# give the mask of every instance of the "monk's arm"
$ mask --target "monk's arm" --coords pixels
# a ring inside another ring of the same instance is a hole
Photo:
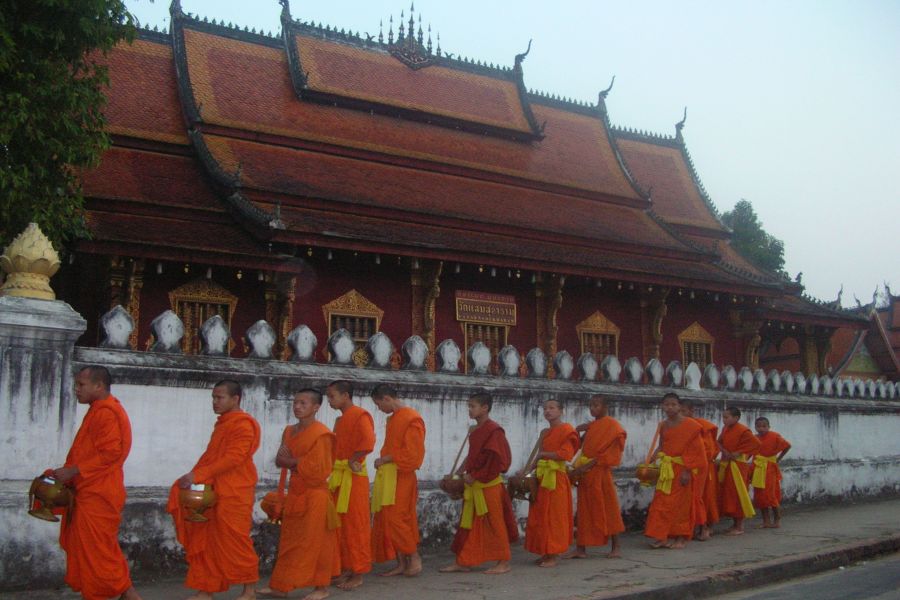
[[[281,468],[292,469],[296,467],[299,461],[293,455],[288,447],[283,442],[276,455],[275,463],[277,467]]]
[[[94,447],[96,451],[88,458],[77,465],[69,465],[75,468],[85,481],[103,473],[107,469],[121,459],[123,450],[122,441],[122,433],[119,426],[119,422],[112,410],[104,408],[97,413],[92,420],[90,432]]]
[[[374,423],[371,417],[367,415],[359,419],[354,432],[355,446],[355,450],[349,459],[351,463],[361,463],[367,455],[373,451],[375,444],[375,438]]]
[[[332,457],[332,443],[328,436],[320,435],[307,453],[303,455],[296,465],[297,473],[303,482],[311,485],[315,485],[328,478],[331,472],[333,464]]]
[[[625,432],[622,432],[603,450],[596,456],[596,464],[607,467],[614,467],[619,465],[623,456],[626,438]]]
[[[423,422],[419,420],[415,420],[410,423],[403,434],[403,443],[394,455],[390,457],[400,470],[407,471],[415,471],[420,467],[424,459],[425,449],[424,441],[425,439],[425,430]]]
[[[256,438],[256,433],[252,425],[247,421],[235,427],[235,431],[230,435],[228,443],[220,456],[210,463],[204,466],[196,468],[193,472],[193,478],[195,482],[207,481],[239,465],[252,456],[252,452]]]
[[[785,446],[778,456],[776,461],[780,462],[786,454],[790,451],[791,447],[791,445],[786,439],[785,441],[782,437],[782,441],[784,442],[784,446]]]
[[[761,444],[760,440],[753,434],[751,430],[747,429],[742,433],[739,445],[735,453],[743,453],[749,455],[753,455],[758,454]]]

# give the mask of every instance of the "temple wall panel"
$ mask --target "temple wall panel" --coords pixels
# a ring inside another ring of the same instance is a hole
[[[598,311],[620,328],[621,333],[618,342],[618,358],[623,362],[633,356],[641,357],[642,352],[641,321],[639,300],[635,291],[626,289],[618,290],[613,282],[607,282],[601,289],[592,284],[568,284],[563,293],[563,304],[558,316],[558,348],[567,350],[576,360],[582,353],[580,341],[576,329],[577,325]],[[597,356],[596,359],[599,363],[605,357]]]
[[[668,311],[663,323],[663,338],[660,350],[660,360],[664,365],[673,360],[682,361],[682,351],[678,342],[678,335],[696,321],[715,338],[713,352],[713,362],[721,368],[729,364],[737,368],[745,363],[741,354],[742,343],[736,343],[734,330],[728,315],[730,300],[724,293],[717,303],[712,297],[691,299],[686,294],[681,296],[670,292],[667,302]]]

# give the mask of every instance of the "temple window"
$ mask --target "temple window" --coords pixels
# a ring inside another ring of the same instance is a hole
[[[362,353],[369,338],[380,330],[380,323],[385,312],[354,289],[322,306],[325,321],[328,327],[328,338],[335,331],[342,328],[348,331],[356,344],[358,353]]]
[[[509,327],[504,325],[494,325],[470,322],[463,322],[465,338],[465,343],[466,371],[468,371],[468,351],[469,347],[479,341],[483,343],[491,352],[492,366],[499,352],[507,343]]]
[[[697,322],[695,322],[678,335],[678,341],[682,351],[682,364],[686,366],[691,362],[696,363],[701,370],[713,361],[714,338]]]
[[[609,355],[618,356],[618,342],[621,330],[601,313],[597,311],[576,326],[576,330],[580,342],[582,354],[589,352],[600,360]]]
[[[182,349],[184,353],[195,354],[199,352],[201,344],[198,333],[200,327],[205,321],[214,316],[219,315],[230,329],[238,298],[220,285],[208,279],[198,279],[169,292],[169,297],[171,308],[182,321],[185,329],[185,333],[182,339]],[[229,341],[229,348],[233,347],[233,341]]]

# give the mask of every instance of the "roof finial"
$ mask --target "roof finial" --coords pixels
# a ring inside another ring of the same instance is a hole
[[[613,87],[615,79],[615,75],[613,75],[611,81],[609,85],[606,89],[599,92],[598,100],[598,104],[602,104],[605,100]]]
[[[687,107],[685,106],[684,110],[684,114],[682,120],[675,124],[676,131],[676,140],[682,141],[682,130],[686,122],[687,112]]]
[[[171,15],[180,17],[184,15],[181,5],[180,0],[172,0],[170,4],[169,10]]]
[[[530,52],[531,45],[532,43],[532,39],[530,39],[526,50],[524,53],[517,54],[515,57],[515,64],[516,68],[521,68],[521,64]]]
[[[442,52],[440,44],[440,35],[438,31],[436,37],[437,39],[436,54],[439,58],[442,54]]]
[[[889,301],[893,299],[893,295],[890,288],[890,284],[888,281],[884,281],[884,287]]]
[[[433,44],[432,46],[431,26],[429,22],[427,32],[428,30],[427,45],[426,47],[428,54],[432,54],[432,50]]]
[[[393,34],[393,18],[390,14],[389,21],[389,22],[388,44],[393,44],[394,35]]]
[[[384,39],[383,32],[383,20],[380,19],[379,24],[379,29],[378,40],[379,44],[382,44]]]
[[[289,0],[278,0],[282,7],[281,18],[283,22],[288,21],[292,19],[290,11]]]
[[[405,26],[404,24],[405,14],[402,9],[399,21],[398,37],[397,38],[398,43],[404,39],[405,33]]]
[[[422,19],[421,14],[420,12],[418,19],[418,21],[417,40],[420,46],[423,44],[423,38]]]
[[[415,33],[414,4],[415,3],[411,3],[410,12],[408,31],[408,41],[411,46],[413,44]]]

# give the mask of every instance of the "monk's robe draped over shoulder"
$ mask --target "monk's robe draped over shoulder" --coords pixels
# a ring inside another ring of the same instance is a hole
[[[673,478],[668,485],[660,479],[649,509],[644,535],[660,541],[673,537],[691,537],[694,529],[694,486],[700,483],[694,470],[698,472],[706,463],[706,452],[701,436],[701,426],[693,419],[683,418],[680,424],[670,427],[662,427],[660,433],[660,454],[665,456],[661,459],[661,475],[667,462],[671,467]],[[693,471],[689,485],[681,485],[680,478],[685,469]]]
[[[566,470],[566,461],[572,460],[580,445],[579,437],[573,426],[565,422],[549,429],[541,445],[541,451],[556,453],[560,459],[542,459],[538,461],[537,475],[540,482],[536,499],[530,506],[526,528],[525,549],[530,552],[541,555],[563,553],[573,542],[573,516],[571,487]]]
[[[321,422],[314,422],[299,432],[293,424],[285,428],[281,441],[299,462],[292,473],[285,501],[278,553],[270,584],[273,590],[288,592],[297,588],[329,585],[332,577],[341,574],[337,535],[339,520],[328,485],[328,478],[332,471],[334,457],[335,435]]]
[[[694,489],[695,497],[695,524],[713,525],[719,521],[718,496],[718,480],[714,460],[719,452],[717,441],[718,427],[713,423],[705,419],[694,417],[694,419],[702,428],[701,437],[703,441],[707,459],[705,467],[697,472],[698,482]]]
[[[260,445],[260,427],[252,416],[240,409],[219,415],[207,448],[192,470],[195,484],[212,484],[217,496],[216,504],[204,512],[207,523],[186,522],[178,497],[178,483],[172,485],[167,510],[173,517],[178,541],[184,546],[189,567],[185,585],[190,588],[210,593],[226,591],[231,585],[258,582],[258,559],[250,537],[257,473],[252,457]]]
[[[719,438],[719,442],[724,449],[733,453],[739,453],[741,456],[733,461],[721,461],[718,474],[720,495],[719,502],[720,515],[735,518],[752,517],[754,513],[747,488],[750,473],[749,456],[758,453],[760,442],[748,427],[740,423],[735,424],[724,428]],[[735,470],[739,473],[739,478],[735,478]]]
[[[584,463],[591,459],[596,459],[595,465],[583,474],[577,489],[576,542],[578,546],[602,546],[607,544],[609,536],[617,535],[625,530],[611,469],[621,463],[627,435],[621,424],[611,417],[605,416],[591,423],[584,436],[581,457],[578,462]]]
[[[345,476],[351,484],[347,498],[346,511],[340,511],[341,525],[338,531],[341,567],[343,571],[351,571],[355,574],[363,574],[371,571],[372,558],[371,547],[371,514],[369,502],[369,489],[368,468],[363,468],[360,473],[351,473],[349,469],[349,460],[356,452],[362,452],[368,455],[374,449],[375,439],[374,423],[371,414],[360,407],[354,405],[343,411],[333,427],[336,438],[335,463],[335,472],[332,476],[335,503],[339,501],[347,482],[342,482]],[[360,460],[365,464],[366,458]]]
[[[760,448],[754,457],[753,480],[753,504],[758,508],[771,508],[780,506],[782,473],[776,460],[779,454],[790,447],[789,442],[776,432],[770,430],[764,436],[759,436]],[[763,483],[764,487],[758,487],[758,483]]]
[[[66,583],[86,599],[97,600],[118,597],[132,585],[127,564],[118,542],[119,527],[126,496],[124,482],[123,465],[129,454],[132,440],[130,422],[124,409],[116,398],[109,396],[91,403],[74,440],[65,462],[66,467],[76,466],[80,473],[70,482],[76,491],[73,511],[64,511],[59,541],[67,556]]]
[[[384,504],[385,496],[377,499],[378,481],[373,492],[373,507],[372,548],[375,562],[382,562],[396,558],[397,553],[410,554],[415,552],[420,539],[416,511],[418,495],[417,481],[415,472],[424,461],[425,449],[425,425],[421,416],[411,407],[402,407],[387,418],[385,437],[380,456],[392,456],[395,467],[384,465],[379,470],[386,474],[396,469],[396,485],[392,504]],[[390,480],[391,476],[386,475],[385,479]]]
[[[502,483],[502,474],[509,469],[511,462],[511,452],[503,428],[493,420],[488,420],[472,431],[469,437],[469,450],[463,466],[464,471],[475,479],[475,484],[467,487],[464,504],[469,503],[469,521],[461,524],[456,533],[451,549],[457,556],[457,563],[464,566],[476,566],[488,561],[504,561],[510,559],[510,542],[518,540],[518,528],[510,499],[506,488]],[[484,504],[476,500],[479,494],[484,498]]]

